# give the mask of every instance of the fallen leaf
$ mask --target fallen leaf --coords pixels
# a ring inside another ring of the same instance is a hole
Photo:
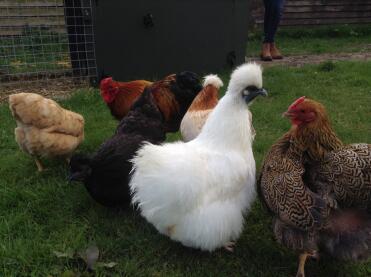
[[[74,256],[74,251],[71,249],[67,249],[67,251],[66,252],[54,251],[53,250],[54,255],[58,258],[67,258],[72,259]]]
[[[93,270],[93,268],[99,257],[99,249],[96,247],[98,246],[90,246],[84,251],[86,252],[79,253],[80,257],[84,260],[89,270]]]
[[[97,264],[96,262],[96,267],[112,268],[116,266],[118,264],[115,262],[107,262],[109,263],[98,262]]]

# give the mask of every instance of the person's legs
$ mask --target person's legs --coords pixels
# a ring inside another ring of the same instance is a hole
[[[261,57],[264,60],[271,60],[272,57],[278,59],[283,57],[279,52],[274,43],[274,39],[283,13],[284,0],[264,0],[265,11],[264,20],[264,36],[263,47]]]
[[[267,35],[271,33],[270,29],[271,29],[272,22],[271,24],[272,19],[271,14],[271,1],[273,0],[264,0],[264,7],[265,11],[264,16],[264,37],[261,55],[260,55],[262,60],[267,61],[271,61],[272,59],[270,51],[270,44],[268,41],[269,39]]]
[[[273,43],[282,15],[283,12],[284,0],[264,0],[265,9],[264,24],[264,42]],[[267,25],[266,23],[267,20]]]
[[[271,24],[272,26],[271,19],[272,19],[271,14],[271,6],[272,8],[271,2],[274,0],[264,0],[264,7],[265,11],[264,16],[264,39],[263,43],[268,42],[269,42],[269,38],[268,34],[272,33],[271,32]]]

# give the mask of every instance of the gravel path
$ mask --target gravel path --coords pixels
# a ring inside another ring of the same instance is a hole
[[[261,61],[258,57],[245,57],[246,62],[253,61],[263,65],[263,67],[268,67],[280,65],[284,65],[296,67],[300,67],[307,64],[317,64],[321,63],[325,61],[371,61],[371,43],[365,49],[360,52],[354,53],[335,53],[329,54],[329,53],[314,55],[304,55],[288,56],[281,60],[275,60],[271,62],[265,62]]]

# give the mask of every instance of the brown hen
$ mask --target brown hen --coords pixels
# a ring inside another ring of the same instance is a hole
[[[202,89],[199,78],[196,74],[192,72],[185,71],[178,74],[172,74],[164,78],[149,85],[149,87],[155,99],[157,105],[165,119],[165,132],[175,132],[179,130],[181,120],[195,97]],[[120,95],[122,106],[120,104],[114,105],[114,111],[112,111],[113,104],[110,106],[111,112],[118,120],[122,119],[127,113],[132,104],[143,91],[144,86],[142,90],[138,89],[134,92],[131,92],[129,98],[125,100],[125,93],[116,93],[116,99]],[[143,85],[148,85],[147,81],[134,81],[139,82]],[[107,79],[106,83],[101,84],[101,92],[103,87],[105,87],[109,80]],[[134,85],[138,88],[139,88],[139,85]]]
[[[182,137],[185,142],[192,140],[197,137],[211,112],[218,103],[218,98],[219,90],[223,85],[222,80],[216,75],[209,75],[204,78],[203,88],[202,90],[193,101],[191,105],[181,121],[180,129]]]
[[[115,81],[110,77],[103,79],[100,83],[100,89],[102,97],[104,101],[110,109],[111,113],[116,119],[120,120],[125,117],[133,103],[142,93],[147,86],[153,83],[145,80],[138,80],[127,82],[121,82]]]
[[[292,129],[280,139],[271,149],[265,158],[258,186],[262,200],[274,216],[273,229],[276,239],[285,246],[300,253],[299,266],[297,276],[304,276],[304,270],[305,262],[308,256],[317,256],[317,251],[321,250],[333,257],[346,260],[354,260],[367,259],[371,254],[371,220],[370,216],[371,196],[371,147],[367,144],[356,144],[344,146],[333,130],[324,107],[320,103],[301,97],[293,103],[285,114],[292,122]]]

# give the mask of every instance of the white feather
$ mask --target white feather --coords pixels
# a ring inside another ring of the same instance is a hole
[[[223,83],[221,79],[216,75],[211,74],[204,77],[203,87],[206,87],[207,85],[211,85],[217,88],[218,89],[223,86]]]
[[[233,72],[230,83],[228,88],[242,89],[238,92],[229,90],[210,114],[199,136],[187,143],[181,142],[167,143],[160,146],[149,144],[144,145],[133,159],[134,171],[130,184],[134,204],[138,204],[142,215],[155,226],[158,231],[187,246],[211,251],[224,245],[229,241],[237,239],[242,231],[244,220],[243,215],[250,207],[255,198],[255,162],[252,150],[253,132],[248,108],[241,95],[241,91],[247,86],[261,84],[261,68],[251,63],[240,67]]]
[[[208,109],[206,110],[196,110],[188,111],[184,116],[181,122],[180,129],[183,141],[187,142],[194,139],[201,131],[209,115],[212,111],[214,109]]]

